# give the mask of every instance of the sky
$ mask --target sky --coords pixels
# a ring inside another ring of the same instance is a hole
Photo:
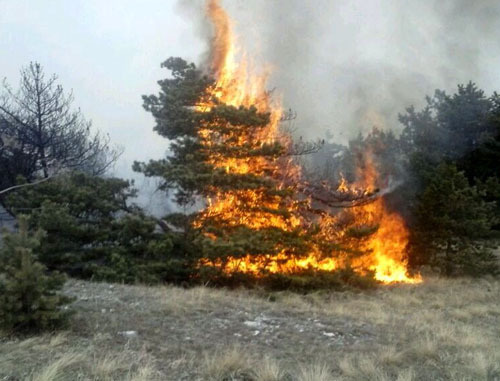
[[[283,99],[284,106],[293,108],[299,114],[295,124],[300,134],[308,138],[323,137],[327,129],[341,142],[373,127],[398,129],[397,114],[412,103],[421,106],[425,95],[439,88],[452,91],[457,84],[473,80],[488,92],[500,88],[500,48],[496,36],[500,35],[500,0],[411,0],[222,0],[234,20],[237,34],[258,66],[265,63],[273,69],[270,84]],[[73,91],[75,104],[97,129],[110,135],[112,142],[125,149],[114,169],[114,175],[135,179],[138,186],[150,191],[155,186],[130,170],[133,162],[164,156],[169,143],[152,131],[154,120],[142,107],[141,95],[156,93],[158,80],[168,76],[159,64],[170,56],[179,56],[198,63],[205,56],[209,29],[203,19],[203,0],[0,0],[0,75],[16,88],[20,68],[35,60],[41,63],[47,74],[56,73],[64,89]]]
[[[194,34],[193,25],[177,11],[176,1],[170,0],[0,0],[0,77],[5,79],[14,87],[18,85],[20,68],[34,61],[41,63],[46,74],[57,73],[60,83],[66,91],[73,91],[75,107],[79,107],[86,118],[92,120],[94,128],[109,134],[112,142],[125,150],[115,167],[114,174],[121,177],[135,178],[137,186],[145,186],[142,175],[133,173],[131,167],[134,160],[142,161],[163,156],[168,148],[168,142],[153,132],[154,120],[142,107],[141,95],[157,92],[157,81],[167,75],[165,69],[160,69],[160,63],[172,55],[182,56],[195,61],[203,50],[200,39]]]

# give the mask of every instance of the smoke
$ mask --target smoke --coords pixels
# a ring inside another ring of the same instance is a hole
[[[433,0],[419,1],[377,0],[354,1],[350,0],[293,0],[281,1],[259,0],[223,0],[222,3],[234,20],[236,33],[241,43],[258,62],[272,65],[271,85],[283,96],[283,105],[297,111],[296,129],[307,138],[324,137],[326,130],[330,131],[337,142],[344,143],[359,133],[369,131],[373,126],[396,130],[400,128],[397,117],[409,105],[421,106],[425,96],[433,93],[436,88],[453,91],[458,83],[473,81],[486,90],[491,91],[500,84],[496,71],[500,57],[500,47],[495,40],[500,30],[500,2],[493,0],[472,1],[466,0]],[[209,41],[210,29],[203,17],[204,0],[180,0],[179,9],[193,20],[193,26],[202,37]]]

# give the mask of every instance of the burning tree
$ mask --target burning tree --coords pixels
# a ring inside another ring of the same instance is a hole
[[[201,210],[183,219],[183,224],[197,248],[196,266],[228,275],[244,273],[259,277],[264,275],[298,273],[306,271],[330,272],[355,266],[357,274],[372,275],[382,281],[415,281],[406,275],[404,256],[404,233],[396,248],[368,240],[373,236],[378,240],[388,238],[387,233],[401,234],[397,229],[405,229],[402,220],[397,220],[395,226],[385,224],[381,216],[385,210],[382,200],[376,200],[376,167],[370,163],[357,185],[349,187],[344,181],[339,187],[326,184],[311,184],[304,180],[300,168],[292,157],[301,151],[280,128],[283,112],[279,104],[265,89],[267,75],[253,75],[246,61],[238,62],[229,18],[216,0],[208,0],[207,12],[214,25],[215,32],[209,66],[203,71],[179,58],[170,58],[161,65],[172,71],[172,78],[160,81],[161,93],[144,97],[144,108],[155,116],[157,133],[171,140],[172,155],[165,159],[135,164],[135,169],[149,175],[163,178],[161,189],[175,191],[175,199],[183,208],[202,203]],[[346,213],[331,212],[330,207],[352,206]],[[391,251],[386,258],[381,250]]]
[[[292,187],[284,185],[283,176],[291,180],[298,168],[293,165],[287,148],[288,138],[279,134],[280,110],[271,108],[271,98],[264,92],[260,104],[254,99],[236,100],[224,99],[222,93],[227,88],[203,75],[195,66],[177,58],[171,58],[162,65],[172,71],[173,78],[161,81],[162,93],[159,97],[155,96],[144,97],[145,109],[152,112],[158,122],[156,129],[160,134],[173,140],[171,148],[174,155],[165,160],[153,161],[146,165],[137,163],[135,168],[150,176],[161,176],[164,180],[162,188],[175,190],[175,199],[182,207],[194,204],[200,196],[206,200],[206,209],[193,215],[189,224],[201,234],[197,235],[197,246],[203,250],[199,253],[207,265],[211,263],[236,270],[249,270],[254,273],[265,271],[278,272],[278,263],[311,251],[311,235],[313,231],[300,214],[304,202],[294,199],[295,193]],[[246,261],[251,256],[254,261]],[[164,102],[168,99],[176,102]]]

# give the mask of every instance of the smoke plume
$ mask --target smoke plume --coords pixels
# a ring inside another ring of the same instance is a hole
[[[425,95],[431,95],[437,88],[453,91],[458,83],[473,81],[489,92],[500,85],[496,71],[500,57],[500,49],[495,38],[500,30],[500,2],[493,0],[472,1],[466,0],[434,0],[407,2],[396,0],[368,0],[364,1],[338,0],[294,0],[280,1],[258,0],[227,0],[222,3],[234,20],[234,28],[242,45],[258,63],[270,65],[272,69],[271,83],[283,97],[283,106],[293,108],[298,115],[295,123],[299,133],[307,138],[324,137],[326,130],[332,132],[336,141],[342,143],[361,132],[366,132],[374,126],[399,130],[397,115],[410,105],[421,106]],[[181,0],[178,6],[186,16],[191,18],[198,34],[209,43],[210,27],[203,18],[205,4],[204,0]]]

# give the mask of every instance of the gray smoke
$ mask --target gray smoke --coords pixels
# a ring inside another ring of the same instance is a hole
[[[296,125],[300,134],[308,138],[324,137],[326,130],[332,131],[335,141],[343,142],[361,132],[366,132],[374,126],[399,130],[397,115],[410,105],[422,106],[425,95],[430,95],[438,88],[452,92],[458,83],[473,81],[488,92],[500,87],[500,77],[497,72],[500,61],[500,47],[495,38],[500,34],[500,2],[496,0],[424,0],[420,1],[378,0],[353,1],[349,0],[227,0],[222,3],[234,19],[236,31],[242,44],[259,63],[269,63],[273,68],[271,83],[283,97],[284,106],[294,109],[298,114]],[[209,36],[206,20],[202,22],[203,0],[180,0],[182,11],[194,20],[194,26],[205,38]]]

